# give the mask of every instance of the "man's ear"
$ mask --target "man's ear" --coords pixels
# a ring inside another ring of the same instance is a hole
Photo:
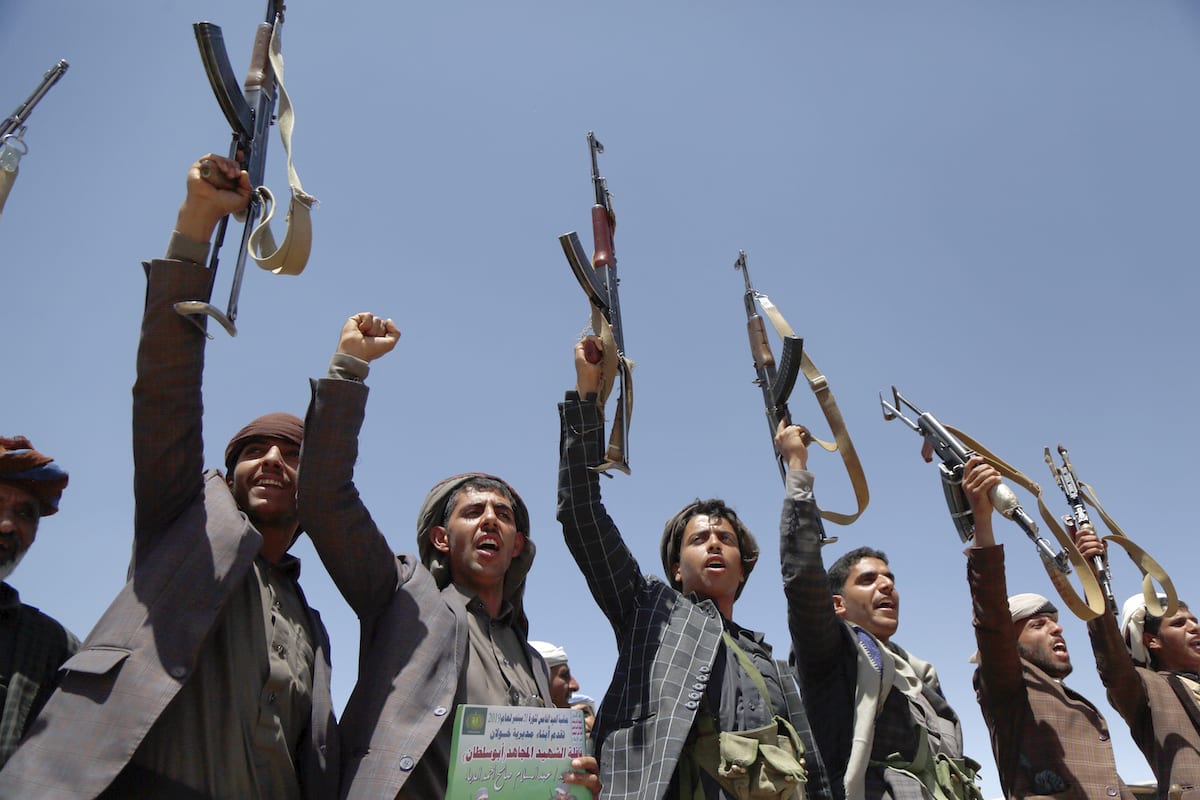
[[[429,533],[430,542],[436,550],[444,553],[448,553],[450,549],[447,530],[444,526],[436,525],[430,528]]]
[[[1142,637],[1143,644],[1147,651],[1156,651],[1161,649],[1162,644],[1158,636],[1150,633],[1143,632]]]
[[[523,552],[526,540],[526,534],[517,530],[514,541],[512,557],[515,558]]]
[[[846,608],[843,595],[839,594],[833,594],[832,596],[835,613],[839,616],[844,617],[846,613]]]
[[[673,577],[673,582],[681,584],[682,580],[680,570],[679,571],[680,561],[674,561],[671,567],[671,574]]]

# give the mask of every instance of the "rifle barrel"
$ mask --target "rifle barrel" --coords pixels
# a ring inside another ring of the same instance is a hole
[[[0,136],[7,135],[23,127],[34,108],[65,73],[70,65],[65,59],[60,59],[54,67],[47,71],[33,93],[8,117],[0,125]]]

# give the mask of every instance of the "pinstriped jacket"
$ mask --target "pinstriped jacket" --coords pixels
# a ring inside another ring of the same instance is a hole
[[[1110,702],[1128,724],[1132,737],[1147,759],[1158,781],[1158,797],[1165,799],[1171,786],[1179,785],[1182,800],[1200,799],[1200,731],[1170,684],[1172,674],[1135,666],[1112,614],[1104,614],[1087,623],[1099,673],[1107,689]]]
[[[248,575],[263,538],[238,507],[223,477],[216,471],[203,472],[201,385],[205,336],[194,324],[173,311],[174,302],[209,296],[212,276],[204,266],[188,262],[155,261],[149,265],[145,313],[138,355],[138,381],[134,388],[135,518],[134,553],[129,581],[92,630],[79,653],[64,664],[61,682],[16,753],[0,773],[0,798],[60,800],[96,798],[129,762],[143,738],[188,679],[207,636],[222,614],[225,602]],[[297,772],[305,799],[325,800],[336,795],[338,740],[331,699],[328,637],[317,613],[311,612],[314,652],[311,719],[298,756]]]
[[[1002,787],[1009,798],[1049,797],[1058,800],[1090,800],[1111,797],[1134,800],[1131,792],[1118,775],[1106,720],[1091,702],[1018,655],[1016,634],[1008,607],[1003,545],[968,548],[968,579],[971,591],[980,664],[975,676],[976,692],[990,735]]]
[[[601,704],[594,732],[604,797],[613,800],[657,800],[665,796],[699,709],[722,639],[723,621],[712,601],[694,602],[656,577],[644,575],[600,501],[598,475],[587,466],[601,462],[603,426],[596,404],[581,402],[573,390],[559,407],[561,424],[558,514],[568,547],[583,573],[595,600],[612,624],[618,643],[618,658],[612,682]],[[793,677],[781,673],[790,719],[805,744],[810,777],[807,798],[829,798],[828,786]]]
[[[353,468],[358,456],[358,433],[363,423],[368,388],[354,380],[326,379],[313,382],[313,395],[306,421],[298,497],[301,522],[338,587],[361,621],[358,681],[342,714],[340,726],[344,756],[341,797],[365,800],[395,798],[454,708],[455,695],[467,664],[468,634],[467,612],[452,587],[440,590],[432,574],[412,555],[395,555],[363,504],[353,483]],[[539,654],[526,646],[541,697],[549,698],[549,676]],[[517,631],[523,640],[528,631]]]

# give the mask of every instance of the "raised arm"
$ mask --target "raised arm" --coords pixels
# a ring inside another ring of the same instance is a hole
[[[1115,618],[1112,614],[1105,613],[1088,622],[1087,626],[1098,671],[1107,690],[1110,703],[1134,730],[1140,725],[1149,725],[1149,702],[1145,686],[1138,674],[1131,655],[1118,628]],[[1075,544],[1090,567],[1094,570],[1095,556],[1104,555],[1105,545],[1090,526],[1072,533]]]
[[[600,360],[601,346],[597,337],[589,337],[575,346],[577,379],[576,389],[567,393],[559,408],[561,430],[557,517],[563,528],[566,544],[584,575],[593,596],[619,636],[629,622],[638,595],[645,587],[645,579],[636,561],[601,502],[598,473],[589,467],[602,462],[604,453],[602,412],[595,401],[600,382]]]
[[[776,447],[788,468],[780,526],[780,544],[781,564],[792,647],[803,675],[813,678],[829,675],[841,666],[845,639],[844,626],[834,611],[833,601],[820,551],[823,526],[813,493],[814,477],[807,469],[807,444],[810,438],[803,426],[781,423],[776,434]]]
[[[342,327],[338,349],[331,362],[329,377],[312,382],[313,395],[307,415],[298,482],[298,510],[302,529],[307,532],[328,572],[351,607],[362,620],[376,616],[390,601],[397,585],[397,561],[387,541],[374,522],[361,499],[352,479],[358,455],[358,437],[364,418],[368,389],[362,382],[368,371],[368,363],[393,349],[401,333],[390,319],[385,320],[365,312],[350,317]]]
[[[977,455],[966,462],[962,486],[973,513],[976,525],[973,546],[967,550],[968,564],[968,578],[973,604],[973,618],[980,658],[979,677],[997,709],[1004,707],[1004,698],[1019,694],[1023,696],[1026,690],[1017,647],[1017,636],[1008,607],[1003,546],[995,544],[992,526],[992,505],[988,492],[1003,479],[998,471]]]
[[[194,322],[174,312],[174,302],[209,298],[213,276],[203,265],[212,233],[221,216],[245,207],[250,193],[248,178],[232,161],[211,154],[191,165],[187,180],[187,190],[165,258],[144,264],[147,274],[146,301],[137,358],[137,377],[133,390],[133,435],[135,510],[135,565],[166,529],[201,494],[203,481],[202,384],[205,335]],[[210,179],[201,176],[202,163],[209,165]]]

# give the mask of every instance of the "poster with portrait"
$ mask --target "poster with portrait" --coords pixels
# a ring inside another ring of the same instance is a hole
[[[582,711],[574,709],[468,705],[463,703],[457,710],[452,741],[447,800],[590,800],[591,795],[585,788],[565,783],[562,778],[571,768],[571,759],[583,756],[585,749],[585,731]]]

